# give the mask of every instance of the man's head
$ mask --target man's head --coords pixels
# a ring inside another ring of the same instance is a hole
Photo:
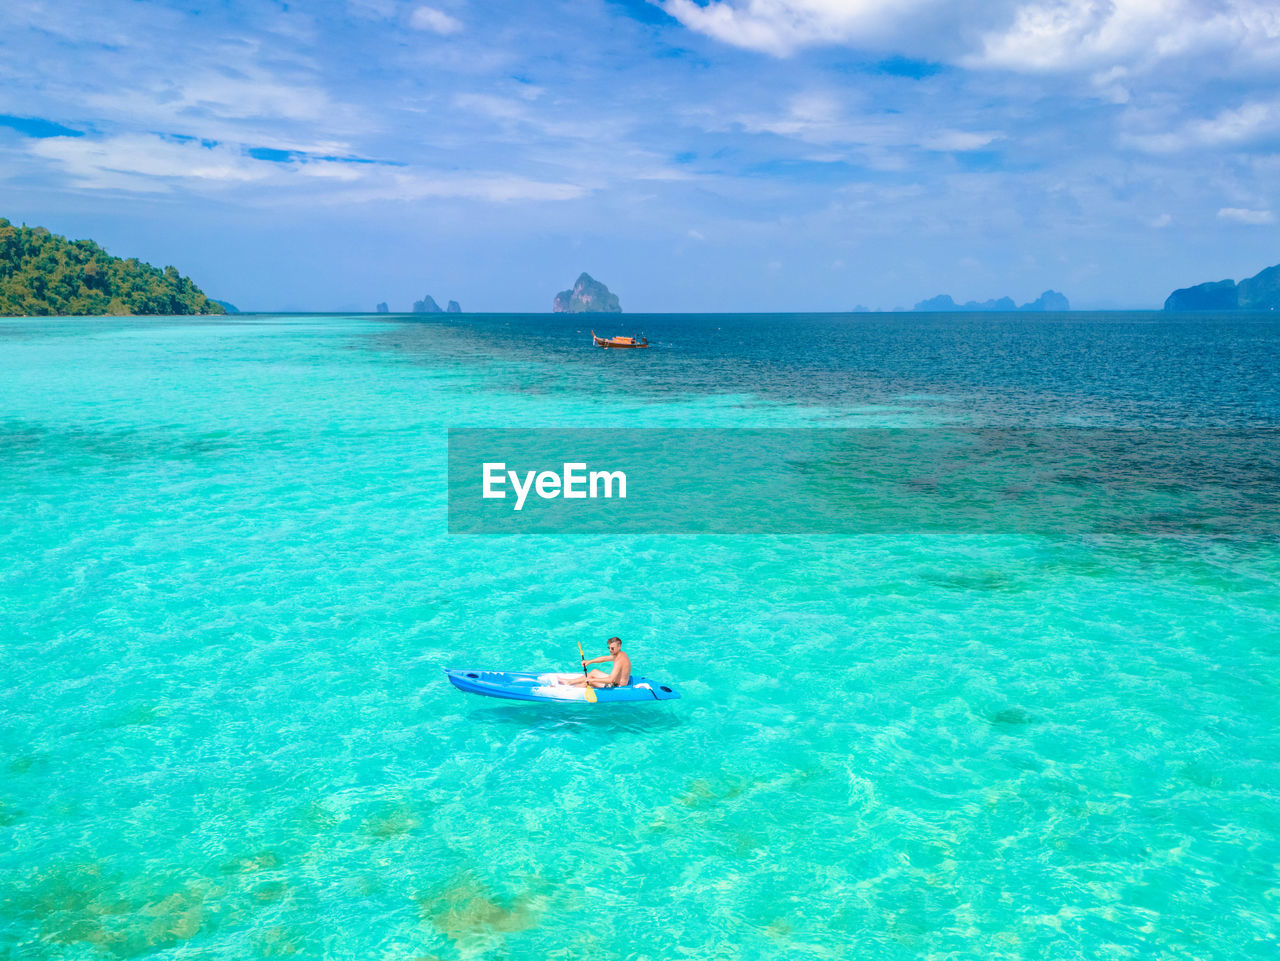
[[[611,654],[617,654],[621,649],[621,640],[617,637],[610,637],[607,642],[608,648]]]

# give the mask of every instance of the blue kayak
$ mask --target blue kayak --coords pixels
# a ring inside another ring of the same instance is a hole
[[[587,688],[556,682],[562,675],[552,672],[504,672],[460,669],[445,669],[449,680],[456,688],[465,692],[500,698],[527,701],[556,701],[587,702]],[[614,688],[593,688],[597,702],[624,702],[678,699],[680,695],[670,687],[644,677],[633,677],[627,686]]]

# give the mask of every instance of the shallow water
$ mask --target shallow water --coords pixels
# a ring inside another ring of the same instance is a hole
[[[1270,316],[1077,315],[629,317],[656,345],[638,352],[591,351],[582,318],[483,316],[439,319],[324,317],[0,321],[0,957],[721,958],[1269,958],[1280,934],[1280,556],[1274,538],[1149,526],[894,530],[848,537],[685,535],[462,537],[446,534],[447,427],[945,427],[1270,428],[1280,422],[1280,324]],[[682,701],[615,709],[497,703],[453,691],[441,667],[574,668],[578,639],[597,654],[610,633],[622,636],[639,672],[675,682]]]

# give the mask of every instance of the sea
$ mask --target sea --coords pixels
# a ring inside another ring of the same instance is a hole
[[[1067,313],[1063,314],[573,315],[247,315],[211,318],[9,318],[0,320],[0,959],[125,959],[741,959],[1256,959],[1280,957],[1280,486],[1269,432],[1280,426],[1280,319],[1273,314]],[[449,532],[449,430],[575,428],[607,437],[698,428],[709,456],[743,429],[970,432],[979,437],[1071,436],[1071,471],[1052,470],[1018,493],[1018,523],[938,523],[938,501],[883,471],[881,495],[901,508],[877,528],[771,534],[788,503],[764,500],[732,530],[629,529],[611,533]],[[447,684],[444,667],[573,671],[619,635],[637,673],[674,686],[680,700],[616,705],[517,703],[466,695]],[[1194,456],[1129,476],[1120,495],[1105,482],[1117,431],[1174,440]],[[650,350],[594,350],[590,327],[649,337]],[[1082,490],[1109,510],[1064,513],[1058,495]],[[1169,509],[1186,483],[1213,494],[1188,513]]]

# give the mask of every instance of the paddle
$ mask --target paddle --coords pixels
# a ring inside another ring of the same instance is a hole
[[[585,689],[586,691],[585,700],[590,703],[597,703],[597,697],[595,691],[590,685],[589,679]],[[589,677],[585,660],[585,655],[580,641],[578,642],[584,675],[584,679]]]

